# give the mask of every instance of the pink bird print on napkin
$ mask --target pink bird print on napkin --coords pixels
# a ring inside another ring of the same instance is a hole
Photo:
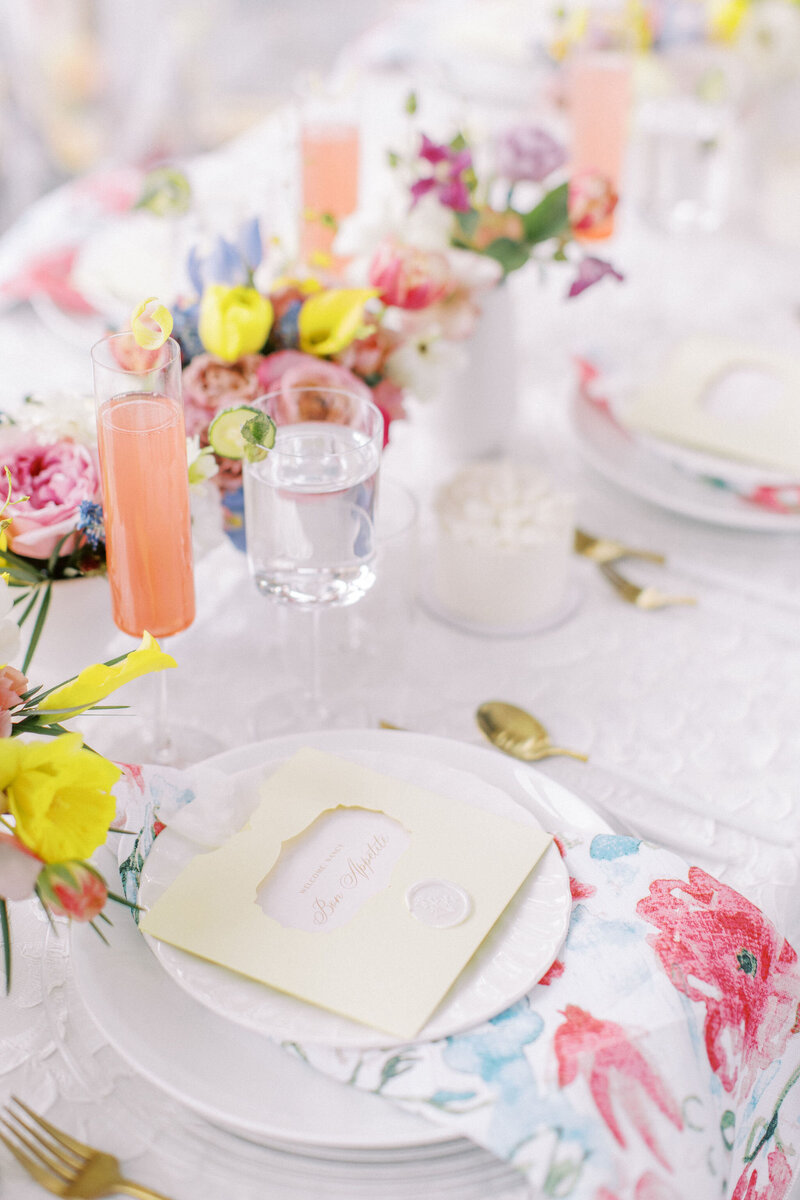
[[[644,1095],[648,1096],[664,1116],[680,1131],[683,1127],[680,1108],[657,1073],[631,1041],[622,1026],[610,1021],[599,1020],[575,1005],[568,1005],[564,1013],[565,1021],[555,1033],[554,1043],[559,1069],[559,1084],[562,1088],[573,1082],[579,1074],[585,1077],[597,1109],[619,1145],[625,1148],[626,1143],[614,1105],[614,1099],[627,1116],[655,1157],[667,1170],[671,1168],[655,1137],[643,1104]]]
[[[689,999],[706,1005],[704,1033],[708,1061],[729,1094],[739,1083],[742,1096],[748,1094],[757,1072],[782,1056],[789,1037],[799,1030],[798,1009],[800,1002],[800,975],[796,952],[752,903],[702,870],[693,866],[688,873],[688,883],[678,879],[655,880],[650,886],[650,895],[639,901],[636,912],[660,931],[651,943],[671,983]]]

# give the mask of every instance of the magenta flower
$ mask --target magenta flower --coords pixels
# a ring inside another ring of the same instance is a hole
[[[578,268],[578,272],[567,293],[568,298],[575,297],[594,285],[603,278],[609,275],[621,282],[625,278],[609,262],[591,256],[582,259]]]
[[[542,182],[554,171],[563,166],[568,161],[565,147],[544,130],[535,126],[517,126],[507,130],[498,140],[495,149],[495,163],[498,174],[511,183],[522,181]]]
[[[558,1066],[558,1085],[563,1088],[582,1075],[587,1081],[590,1092],[600,1114],[619,1145],[625,1148],[626,1144],[614,1106],[615,1102],[625,1111],[629,1120],[655,1157],[667,1170],[671,1169],[650,1125],[644,1102],[646,1096],[678,1130],[684,1128],[680,1108],[653,1066],[648,1062],[622,1027],[610,1021],[600,1020],[576,1006],[569,1004],[564,1012],[565,1022],[555,1033],[554,1045]]]
[[[416,181],[411,187],[412,207],[424,196],[430,193],[435,194],[440,204],[458,212],[470,212],[470,191],[463,175],[472,168],[472,153],[466,148],[455,150],[445,144],[440,145],[433,142],[423,133],[419,157],[430,165],[433,169],[429,175]]]

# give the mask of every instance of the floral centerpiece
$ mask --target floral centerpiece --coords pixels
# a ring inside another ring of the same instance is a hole
[[[0,938],[2,942],[6,990],[11,986],[11,939],[9,903],[37,896],[48,916],[90,921],[102,938],[102,931],[94,920],[109,921],[104,911],[108,898],[129,905],[123,897],[111,892],[101,874],[87,861],[106,838],[115,816],[114,786],[123,770],[84,745],[80,733],[67,731],[63,723],[80,714],[111,707],[100,703],[120,686],[144,674],[177,665],[147,633],[138,648],[120,659],[88,667],[73,679],[55,687],[31,686],[23,671],[8,664],[19,648],[20,631],[12,616],[13,592],[6,580],[0,578],[0,657],[6,664],[0,667]]]
[[[53,585],[63,580],[74,580],[105,574],[105,550],[100,473],[96,444],[96,427],[93,398],[79,394],[54,392],[45,396],[28,396],[15,417],[4,415],[0,428],[0,467],[5,472],[8,512],[0,538],[0,567],[13,591],[18,624],[32,628],[21,670],[27,671],[40,637],[51,601]],[[209,512],[207,480],[217,471],[210,453],[202,450],[196,437],[187,442],[187,462],[192,499],[194,543],[201,548],[214,544],[214,528],[219,526],[219,516]]]

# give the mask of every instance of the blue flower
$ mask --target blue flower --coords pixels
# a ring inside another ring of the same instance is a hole
[[[263,255],[263,248],[258,220],[254,218],[241,224],[235,242],[218,235],[210,253],[202,256],[196,246],[192,247],[187,258],[187,272],[196,294],[200,297],[208,284],[226,284],[230,286],[251,286],[253,273],[261,262]]]
[[[105,536],[102,506],[88,500],[83,500],[80,505],[76,528],[84,534],[87,542],[92,550],[97,551],[105,542]]]

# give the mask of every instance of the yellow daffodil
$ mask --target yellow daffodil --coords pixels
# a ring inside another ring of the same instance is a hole
[[[714,0],[711,5],[709,20],[712,36],[720,41],[728,43],[733,42],[739,34],[741,25],[749,10],[749,0]]]
[[[44,742],[25,742],[17,738],[0,738],[0,780],[9,810],[15,821],[15,836],[46,863],[88,858],[104,840],[115,813],[115,801],[111,791],[121,774],[120,769],[106,759],[83,747],[81,735],[70,732]]]
[[[68,719],[98,703],[124,684],[144,674],[176,666],[174,658],[160,649],[157,642],[149,633],[144,633],[140,647],[130,653],[120,662],[112,666],[94,664],[81,671],[77,677],[52,691],[40,701],[37,707],[43,713],[75,708],[76,712],[58,719]]]
[[[200,339],[208,352],[225,361],[232,362],[247,354],[257,353],[263,348],[272,326],[274,312],[270,300],[252,287],[211,284],[204,289],[200,305],[198,329]]]
[[[364,324],[364,310],[368,301],[379,295],[378,289],[333,289],[315,293],[304,302],[299,312],[298,327],[301,350],[322,357],[331,356],[345,349],[360,333]]]

